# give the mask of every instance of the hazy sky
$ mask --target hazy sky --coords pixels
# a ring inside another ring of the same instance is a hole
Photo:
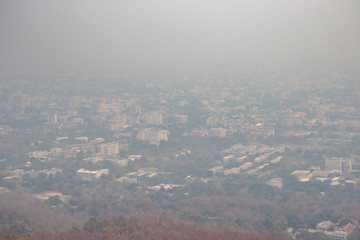
[[[353,64],[360,61],[360,0],[115,0],[0,0],[0,74],[4,76],[19,73],[66,73],[70,72],[94,74],[120,74],[133,71],[183,70],[202,69],[208,67],[222,68],[227,66],[238,67],[244,64],[260,65],[269,63],[292,64],[318,64],[322,63]]]

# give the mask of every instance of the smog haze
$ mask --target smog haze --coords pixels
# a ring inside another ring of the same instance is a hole
[[[143,73],[160,71],[177,72],[202,71],[227,68],[234,69],[244,66],[290,65],[301,66],[359,66],[360,52],[358,45],[360,41],[360,2],[355,0],[348,1],[322,0],[313,1],[307,0],[303,1],[297,0],[292,1],[282,0],[269,1],[261,0],[221,1],[217,0],[177,1],[154,0],[150,1],[140,0],[108,1],[102,2],[90,0],[64,1],[47,1],[43,0],[27,1],[13,1],[5,0],[0,3],[0,67],[1,75],[6,76],[14,74],[43,73],[50,74],[73,73],[82,73],[100,75],[119,75],[139,72]]]

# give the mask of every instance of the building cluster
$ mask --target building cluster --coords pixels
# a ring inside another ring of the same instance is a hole
[[[308,168],[310,169],[304,170],[295,170],[290,174],[297,177],[300,182],[319,181],[324,182],[328,182],[331,186],[335,186],[349,184],[356,186],[359,183],[360,179],[351,177],[352,169],[352,162],[356,162],[352,158],[332,157],[325,156],[324,163],[325,167],[322,170],[320,166],[312,166]]]
[[[247,145],[239,144],[235,144],[229,148],[221,151],[222,157],[222,165],[218,165],[211,168],[209,170],[212,174],[218,177],[226,177],[231,175],[248,174],[246,175],[256,176],[261,178],[267,175],[273,174],[272,168],[280,163],[284,156],[283,155],[285,150],[283,146],[275,147],[271,147],[267,145],[261,144],[253,144]],[[279,176],[264,183],[272,186],[282,188],[282,180]]]
[[[354,230],[360,226],[358,220],[353,218],[341,218],[335,223],[328,220],[324,221],[318,223],[314,229],[304,229],[299,231],[307,231],[311,233],[323,233],[332,239],[340,240],[345,239],[349,239],[347,238],[351,235]]]
[[[133,94],[71,95],[60,97],[45,91],[35,95],[19,90],[10,95],[7,103],[0,104],[0,110],[5,113],[1,116],[10,120],[26,122],[30,118],[38,121],[33,127],[0,124],[0,134],[15,134],[21,127],[28,135],[56,136],[48,151],[40,148],[45,143],[41,140],[35,140],[30,143],[32,150],[27,153],[27,162],[36,159],[43,163],[47,163],[61,159],[80,159],[87,163],[114,162],[118,168],[126,168],[132,160],[126,155],[135,140],[157,147],[173,138],[185,138],[200,137],[224,139],[230,137],[237,137],[248,143],[235,145],[226,150],[218,149],[223,161],[222,165],[213,164],[209,171],[217,175],[230,176],[244,173],[262,177],[271,173],[273,164],[278,164],[283,158],[285,149],[294,152],[318,151],[323,155],[323,165],[313,166],[309,169],[292,169],[292,174],[302,182],[311,181],[329,181],[332,186],[359,181],[354,176],[359,170],[359,157],[349,157],[357,155],[349,149],[356,139],[360,139],[360,110],[357,106],[358,92],[354,91],[350,95],[338,90],[340,86],[335,81],[325,86],[319,85],[315,92],[312,87],[300,82],[294,89],[286,85],[262,85],[257,81],[243,85],[233,81],[219,88],[216,81],[203,86],[200,82],[187,89],[167,89],[156,94],[142,93]],[[106,138],[91,134],[92,130],[107,132]],[[190,110],[193,103],[191,99],[197,99],[198,109]],[[264,179],[265,183],[277,182],[278,176],[270,175],[276,180]],[[339,154],[331,155],[338,148],[345,149]],[[271,147],[259,142],[272,140]],[[150,91],[154,90],[154,84],[147,84]],[[38,171],[28,167],[24,171]],[[67,136],[74,132],[76,136]]]
[[[16,85],[0,85],[0,138],[1,142],[0,173],[3,180],[0,184],[1,191],[16,184],[43,178],[48,180],[60,175],[80,181],[89,181],[97,184],[102,181],[113,181],[121,185],[131,184],[140,185],[139,189],[169,190],[175,187],[188,186],[197,181],[210,184],[224,182],[244,175],[280,190],[289,181],[284,176],[284,170],[293,179],[309,183],[324,182],[335,188],[350,184],[357,190],[360,180],[360,87],[358,83],[348,83],[334,75],[323,81],[307,81],[290,80],[286,74],[259,75],[253,74],[231,76],[225,81],[206,76],[180,79],[176,84],[146,80],[145,84],[134,83],[134,89],[114,80],[105,85],[100,81],[90,81],[86,84],[68,79],[48,84],[44,82],[29,84],[21,89]]]
[[[121,177],[117,179],[118,182],[125,183],[138,183],[143,182],[147,180],[151,179],[155,177],[163,176],[167,176],[171,173],[165,172],[158,172],[160,171],[156,168],[152,167],[147,167],[149,168],[143,168],[136,170],[138,171],[130,172]],[[162,179],[167,179],[163,177],[162,177]]]

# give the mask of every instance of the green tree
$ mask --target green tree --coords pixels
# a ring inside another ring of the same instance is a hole
[[[59,206],[63,204],[63,202],[61,201],[59,196],[57,194],[56,196],[52,196],[48,198],[45,202],[50,206],[52,207],[53,206]]]

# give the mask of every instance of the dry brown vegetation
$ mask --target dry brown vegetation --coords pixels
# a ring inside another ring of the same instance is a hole
[[[27,194],[16,192],[9,193],[0,195],[0,223],[2,232],[10,231],[15,226],[22,226],[32,231],[35,230],[42,230],[40,231],[66,229],[73,226],[77,226],[81,225],[82,220],[78,220],[59,211],[53,210],[39,204],[40,203],[31,196]]]
[[[169,239],[178,240],[198,240],[202,239],[213,240],[223,239],[230,240],[240,239],[245,240],[272,240],[279,239],[270,235],[264,234],[259,234],[251,232],[242,232],[224,228],[218,228],[208,225],[203,225],[192,222],[188,222],[164,216],[154,215],[140,215],[136,217],[128,218],[123,216],[103,219],[99,220],[95,218],[91,218],[83,225],[82,229],[74,227],[69,230],[55,233],[51,233],[45,232],[33,234],[25,234],[18,236],[21,239],[35,240],[40,239],[114,239],[161,240]]]

